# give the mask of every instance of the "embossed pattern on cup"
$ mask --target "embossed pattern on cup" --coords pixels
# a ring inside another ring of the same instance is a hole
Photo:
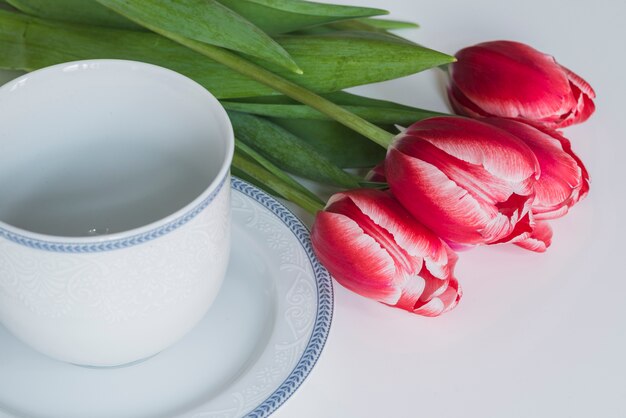
[[[115,60],[92,60],[58,65],[31,73],[0,88],[0,110],[9,122],[0,125],[0,232],[0,322],[16,336],[43,353],[60,360],[83,365],[108,366],[124,364],[152,356],[177,341],[201,319],[217,295],[226,270],[230,246],[230,203],[229,170],[234,144],[232,128],[220,103],[197,83],[172,71],[143,63]]]

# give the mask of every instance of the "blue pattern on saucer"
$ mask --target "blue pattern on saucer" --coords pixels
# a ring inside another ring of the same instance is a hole
[[[319,357],[329,334],[333,312],[333,295],[332,280],[329,273],[321,264],[315,255],[311,244],[309,231],[297,217],[283,205],[269,195],[241,180],[232,177],[231,183],[233,188],[258,202],[275,214],[294,234],[304,249],[313,268],[317,286],[318,305],[315,322],[311,336],[302,356],[290,374],[272,394],[253,410],[245,416],[249,418],[266,418],[285,402],[298,388],[309,374]]]

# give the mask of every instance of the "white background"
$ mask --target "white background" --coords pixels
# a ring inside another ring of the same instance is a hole
[[[506,39],[524,42],[555,56],[558,61],[583,76],[597,90],[597,112],[587,123],[564,129],[592,175],[591,194],[567,216],[553,223],[555,235],[552,247],[544,254],[533,254],[508,246],[484,248],[462,253],[456,273],[466,292],[459,306],[451,313],[436,319],[418,317],[362,298],[336,285],[335,318],[327,346],[315,369],[298,392],[274,414],[278,417],[430,417],[438,418],[545,417],[626,417],[626,273],[624,269],[625,153],[624,122],[626,61],[624,54],[626,3],[615,0],[527,0],[523,1],[471,0],[334,0],[338,3],[367,5],[391,10],[391,17],[419,22],[421,29],[400,33],[433,49],[453,54],[462,47],[489,40]],[[436,70],[411,77],[356,89],[360,93],[436,110],[447,111],[442,79]]]
[[[626,3],[615,0],[529,0],[513,2],[492,0],[384,0],[334,0],[338,3],[367,5],[391,10],[391,18],[419,21],[421,29],[401,33],[429,47],[449,53],[478,42],[497,39],[519,40],[550,54],[590,82],[597,92],[597,112],[587,123],[564,130],[592,174],[591,194],[566,217],[553,223],[555,235],[552,247],[544,254],[534,254],[509,246],[482,248],[461,254],[457,272],[465,293],[460,305],[451,313],[436,319],[418,317],[359,297],[337,285],[334,323],[325,351],[308,379],[290,400],[273,415],[277,418],[348,417],[510,417],[626,417],[626,274],[624,270],[625,153],[624,122],[624,76],[626,65],[624,54]],[[403,79],[355,89],[360,93],[439,111],[447,110],[441,73],[431,71]]]

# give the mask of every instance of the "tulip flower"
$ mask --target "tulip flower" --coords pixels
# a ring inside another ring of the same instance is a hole
[[[593,101],[595,97],[594,91],[588,83],[573,72],[557,63],[553,57],[540,52],[525,44],[508,41],[494,41],[480,44],[463,49],[456,54],[457,62],[450,65],[450,83],[448,94],[452,106],[457,113],[473,117],[495,116],[522,119],[551,128],[561,128],[587,120],[595,109]]]
[[[511,133],[526,143],[534,153],[539,163],[541,175],[535,184],[535,196],[532,206],[533,215],[536,220],[554,219],[565,215],[573,205],[586,196],[589,190],[589,176],[583,163],[572,150],[570,142],[558,132],[545,128],[535,127],[528,124],[508,119],[496,118],[488,118],[483,121]]]
[[[531,209],[535,191],[534,187],[540,171],[538,162],[532,150],[518,138],[505,131],[480,121],[459,117],[436,117],[417,122],[400,134],[389,148],[385,162],[385,174],[391,190],[400,203],[419,221],[455,248],[479,245],[521,241],[530,237],[534,222],[532,218]]]
[[[335,194],[329,200],[325,210],[318,213],[311,234],[313,247],[318,257],[338,282],[345,287],[363,296],[424,316],[437,316],[452,309],[461,298],[461,290],[453,272],[458,257],[442,240],[418,222],[387,192],[369,189],[358,189]]]

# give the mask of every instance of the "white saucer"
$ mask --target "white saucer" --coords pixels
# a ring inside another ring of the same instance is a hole
[[[0,325],[0,417],[59,418],[101,418],[214,417],[224,418],[248,416],[266,417],[282,404],[299,386],[309,373],[321,353],[329,331],[333,307],[332,285],[329,275],[313,255],[307,230],[298,219],[281,204],[261,191],[237,179],[232,180],[233,248],[227,277],[216,302],[202,322],[178,344],[146,361],[128,367],[105,369],[90,369],[54,361],[34,351],[15,339]]]

